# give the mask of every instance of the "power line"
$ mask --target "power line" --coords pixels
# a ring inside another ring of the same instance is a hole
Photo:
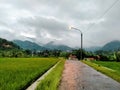
[[[110,11],[113,7],[119,0],[116,0],[105,12],[97,19],[100,19],[106,15],[106,13]],[[91,27],[92,28],[95,24],[94,22],[92,25],[87,28],[88,31]]]

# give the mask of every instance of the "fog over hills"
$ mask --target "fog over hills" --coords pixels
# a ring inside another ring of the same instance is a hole
[[[58,45],[53,42],[53,41],[48,43],[44,45],[39,45],[33,42],[29,41],[28,41],[14,40],[13,42],[20,46],[20,47],[24,49],[35,50],[39,50],[37,51],[41,50],[39,51],[48,50],[52,50],[56,49],[64,51],[71,50],[74,48],[71,48],[65,45]]]
[[[64,51],[76,49],[78,49],[81,47],[73,48],[63,44],[57,44],[53,41],[48,42],[50,43],[45,44],[41,44],[41,45],[31,41],[26,40],[26,41],[17,40],[9,41],[5,39],[1,38],[0,39],[0,47],[3,48],[20,48],[32,50],[39,50],[37,51],[41,50],[39,51],[48,50],[52,50],[56,49]],[[118,40],[113,40],[115,41],[111,41],[102,46],[87,47],[87,48],[84,47],[83,49],[87,51],[95,51],[99,50],[108,51],[112,51],[120,49],[120,41]]]
[[[113,41],[112,41],[104,45],[101,49],[105,51],[112,51],[120,49],[120,41],[119,40],[115,40]]]
[[[24,49],[35,50],[46,50],[46,48],[39,45],[33,42],[27,41],[16,40],[12,41],[19,46]]]
[[[37,50],[47,50],[45,49],[52,50],[57,49],[65,51],[74,49],[78,49],[81,47],[73,48],[66,45],[58,44],[57,44],[53,41],[50,42],[46,44],[42,45],[37,44],[33,42],[29,41],[14,40],[13,42],[15,43],[24,49]],[[119,40],[116,40],[109,42],[105,44],[105,45],[100,47],[100,46],[89,47],[87,48],[84,47],[85,50],[90,51],[95,51],[100,50],[107,51],[111,51],[120,49],[120,41]]]
[[[103,47],[97,46],[92,46],[94,47],[83,48],[87,51],[92,51],[93,52],[101,49]]]

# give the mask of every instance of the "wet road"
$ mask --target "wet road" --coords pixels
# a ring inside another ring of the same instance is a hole
[[[120,83],[119,83],[107,76],[97,71],[85,64],[79,61],[67,60],[65,64],[65,68],[63,72],[61,82],[59,88],[59,90],[120,90]]]

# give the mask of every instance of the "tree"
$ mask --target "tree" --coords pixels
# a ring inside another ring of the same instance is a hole
[[[109,61],[109,59],[108,55],[102,54],[100,55],[98,56],[100,56],[100,60],[103,61]]]
[[[77,56],[78,59],[81,59],[81,51],[82,53],[82,59],[83,59],[87,56],[87,52],[84,50],[78,49],[80,50],[74,50],[73,49],[72,54]]]
[[[63,51],[64,52],[60,52],[60,57],[63,57],[68,58],[70,54],[71,53],[67,52]]]
[[[120,62],[120,51],[117,51],[116,54],[116,61],[119,62]]]

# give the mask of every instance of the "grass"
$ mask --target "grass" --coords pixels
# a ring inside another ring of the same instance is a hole
[[[65,60],[61,60],[57,65],[45,78],[45,79],[42,80],[36,89],[37,90],[57,90],[58,88],[58,87],[61,77],[62,72],[64,68],[64,64]]]
[[[117,81],[120,82],[120,62],[115,62],[101,61],[82,61],[92,67],[98,71],[102,72],[103,73]]]
[[[56,63],[60,60],[56,60],[56,58],[0,58],[0,90],[21,90],[25,89],[34,81],[39,77],[42,75],[50,68]]]

